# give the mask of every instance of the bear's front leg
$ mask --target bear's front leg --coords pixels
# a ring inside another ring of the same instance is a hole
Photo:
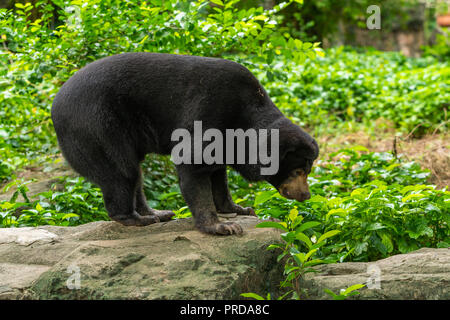
[[[195,224],[198,229],[205,233],[221,235],[242,234],[243,232],[242,228],[240,225],[233,222],[220,222],[218,218],[213,198],[211,185],[210,172],[203,172],[195,171],[194,167],[186,165],[179,165],[177,168],[179,178],[180,188],[183,196],[193,215]]]
[[[245,208],[234,203],[230,194],[228,187],[226,168],[215,170],[211,175],[211,183],[214,201],[217,212],[222,213],[235,213],[238,215],[251,215],[256,216],[256,215],[252,207],[247,207]]]

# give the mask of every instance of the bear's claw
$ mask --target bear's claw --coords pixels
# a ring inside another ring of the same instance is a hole
[[[162,222],[170,221],[175,215],[175,213],[169,210],[155,210],[156,212],[155,214],[159,219]]]
[[[220,235],[230,235],[234,234],[239,235],[243,234],[243,230],[241,226],[239,224],[232,222],[221,222],[211,225],[205,226],[201,226],[199,227],[200,231],[211,234]]]
[[[157,218],[160,220],[157,222],[163,222],[170,221],[173,216],[175,216],[175,213],[169,210],[160,210],[150,209],[150,211],[142,212],[138,213],[142,216],[152,216]]]
[[[128,215],[115,215],[110,217],[112,220],[126,226],[145,226],[156,223],[160,222],[160,220],[158,216],[154,215],[142,216],[140,215],[136,212],[132,213],[134,214]]]

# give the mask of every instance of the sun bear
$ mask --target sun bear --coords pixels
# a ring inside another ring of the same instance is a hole
[[[277,130],[278,151],[270,147],[270,152],[279,152],[279,171],[269,175],[261,174],[262,163],[237,163],[229,165],[250,181],[268,181],[285,197],[302,201],[310,197],[306,178],[319,151],[316,141],[298,126],[285,117],[272,101],[265,90],[253,74],[242,65],[225,59],[156,53],[125,53],[104,58],[91,63],[76,72],[61,88],[53,101],[51,115],[60,148],[65,158],[76,172],[97,184],[102,190],[105,206],[111,219],[127,226],[143,226],[172,219],[173,211],[156,210],[149,207],[142,189],[142,176],[140,165],[147,153],[169,155],[177,142],[171,138],[174,131],[180,128],[193,133],[194,125],[200,121],[204,129],[212,128],[224,134],[230,129]],[[235,213],[239,215],[254,215],[253,208],[244,208],[234,203],[228,189],[226,169],[228,163],[204,163],[193,162],[176,164],[181,193],[192,213],[197,229],[205,233],[224,235],[243,233],[238,223],[218,221],[218,213]],[[244,150],[234,147],[234,152],[249,151],[252,145],[246,144]],[[268,135],[267,141],[275,140],[275,135]],[[223,153],[231,152],[224,146]],[[248,153],[244,160],[249,160]]]

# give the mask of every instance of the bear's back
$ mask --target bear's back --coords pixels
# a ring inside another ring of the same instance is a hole
[[[161,103],[168,100],[188,102],[199,97],[216,96],[221,99],[235,96],[240,92],[250,91],[255,94],[261,86],[258,81],[248,69],[238,63],[224,59],[170,54],[152,53],[124,53],[100,59],[85,66],[75,73],[61,88],[54,100],[54,107],[62,103],[68,105],[89,101],[90,104],[107,105],[108,100],[115,103],[119,99],[126,97],[131,97],[138,103],[146,103],[150,101]]]

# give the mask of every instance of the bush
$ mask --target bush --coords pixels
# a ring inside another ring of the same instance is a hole
[[[399,160],[388,153],[369,153],[361,147],[354,149],[344,149],[330,156],[330,160],[318,164],[311,175],[310,180],[311,199],[301,203],[283,198],[272,188],[257,192],[254,203],[257,214],[278,218],[288,224],[291,219],[288,214],[294,207],[304,219],[303,223],[313,221],[317,223],[306,235],[311,243],[329,230],[337,230],[341,232],[333,238],[333,243],[323,247],[315,253],[316,257],[332,261],[373,261],[393,254],[409,252],[424,247],[448,247],[450,243],[450,192],[443,190],[436,190],[435,186],[425,185],[428,172],[423,170],[416,164]],[[305,241],[299,239],[298,247],[307,250],[311,249]],[[338,161],[332,158],[338,156]]]
[[[261,70],[259,75],[277,106],[290,115],[298,122],[314,130],[333,127],[342,122],[360,122],[372,128],[376,119],[383,118],[392,122],[400,131],[409,132],[416,128],[414,132],[416,137],[439,128],[444,133],[449,126],[441,124],[448,120],[447,113],[450,103],[450,66],[448,62],[440,62],[433,57],[419,58],[407,58],[399,53],[389,53],[370,50],[360,53],[352,49],[340,47],[335,49],[327,50],[325,57],[310,59],[302,66],[284,60],[274,64],[274,70]],[[287,68],[291,68],[289,73],[283,72]]]
[[[450,30],[446,30],[444,29],[442,34],[437,34],[436,37],[436,42],[434,45],[430,46],[425,46],[422,48],[425,56],[431,56],[436,58],[442,61],[449,61],[450,59]]]
[[[74,226],[90,222],[101,220],[110,220],[104,206],[101,190],[97,187],[80,177],[76,178],[63,177],[48,191],[37,194],[38,199],[31,201],[27,194],[28,190],[27,186],[31,181],[24,182],[17,180],[12,182],[5,187],[6,190],[15,185],[17,189],[9,201],[0,201],[0,227],[9,227],[13,226],[17,227],[47,225]],[[20,193],[26,202],[16,202]],[[57,185],[62,185],[62,190],[57,190]]]

